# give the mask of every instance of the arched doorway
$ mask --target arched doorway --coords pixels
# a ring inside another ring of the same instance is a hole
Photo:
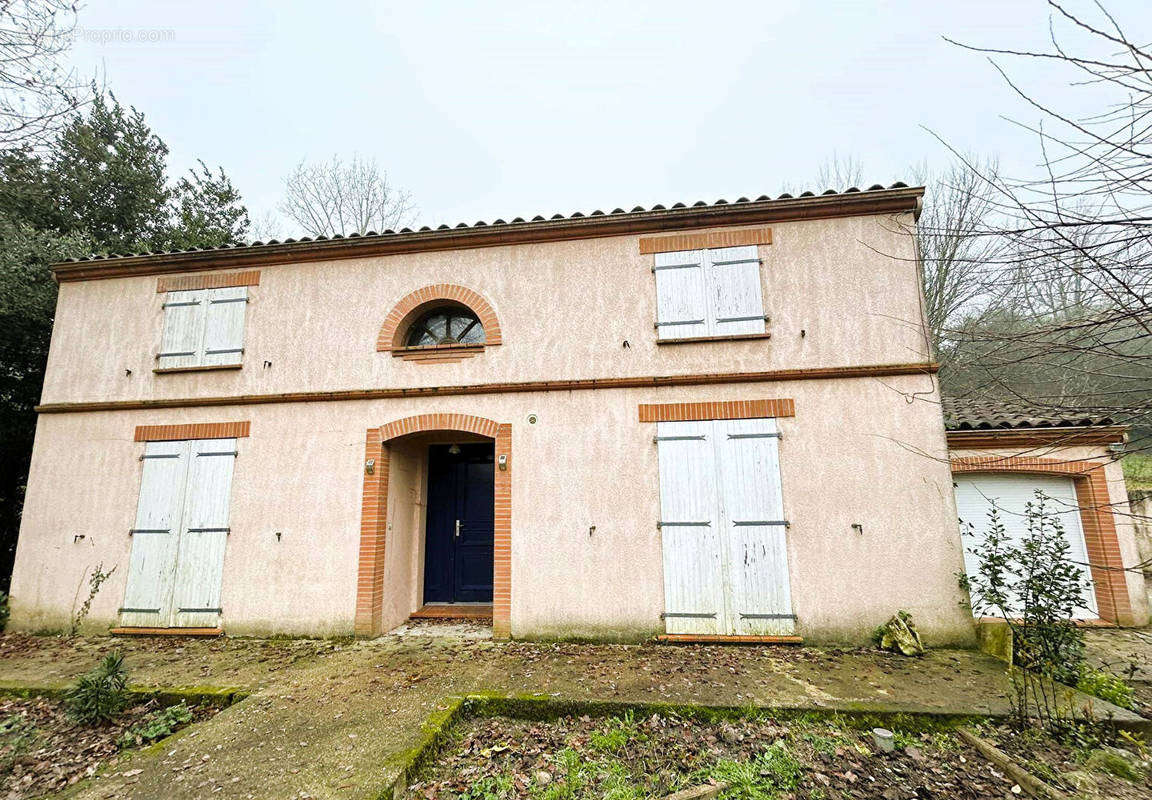
[[[356,613],[356,634],[374,636],[403,622],[412,613],[429,604],[491,604],[494,636],[508,636],[510,625],[511,426],[480,417],[460,414],[430,414],[403,418],[367,431]]]

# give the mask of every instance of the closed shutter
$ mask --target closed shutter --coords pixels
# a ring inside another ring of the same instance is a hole
[[[204,310],[207,297],[206,290],[191,291],[175,291],[167,293],[164,304],[164,327],[160,352],[157,360],[159,368],[180,368],[200,365],[204,326]]]
[[[786,530],[779,465],[777,428],[775,419],[741,419],[714,421],[720,480],[721,530],[726,542],[728,584],[730,588],[731,632],[740,635],[790,635],[794,630],[787,557]]]
[[[696,250],[656,254],[654,267],[657,291],[657,323],[658,339],[669,339],[699,337],[709,335],[707,294],[705,282],[704,251]]]
[[[222,572],[225,550],[229,529],[229,510],[232,479],[236,452],[236,439],[192,440],[190,447],[186,503],[176,570],[174,624],[178,627],[217,627],[220,621]]]
[[[962,524],[965,568],[970,578],[979,572],[979,558],[972,550],[979,551],[989,524],[988,515],[994,502],[998,508],[1000,520],[1013,545],[1018,547],[1028,534],[1027,503],[1039,503],[1035,493],[1038,489],[1048,498],[1044,502],[1046,512],[1060,521],[1069,547],[1069,560],[1078,567],[1085,581],[1091,580],[1078,500],[1073,479],[1056,476],[998,474],[958,474],[954,481],[958,515]],[[1098,612],[1094,590],[1089,586],[1084,593],[1081,607],[1075,610],[1073,617],[1085,619],[1097,619]],[[1019,599],[1014,597],[1009,599],[1010,611],[1020,613]],[[968,522],[973,526],[969,536]]]
[[[723,558],[718,515],[715,455],[711,422],[662,422],[658,424],[658,444],[661,517],[660,524],[664,566],[665,625],[667,633],[720,634],[727,630],[727,616],[723,586]]]
[[[203,347],[201,365],[213,366],[237,364],[242,363],[245,311],[248,295],[247,286],[207,290]]]
[[[135,525],[132,531],[131,553],[123,606],[120,610],[122,625],[130,627],[165,627],[170,623],[172,592],[188,465],[188,441],[150,442],[145,448],[141,486]]]
[[[720,336],[763,333],[765,325],[758,249],[755,245],[706,250],[707,278],[711,326],[710,335]]]

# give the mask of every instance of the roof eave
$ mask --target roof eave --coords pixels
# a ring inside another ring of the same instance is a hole
[[[425,251],[447,250],[578,239],[702,228],[880,214],[907,213],[919,214],[924,190],[923,186],[815,196],[589,216],[355,237],[185,252],[87,259],[54,264],[50,268],[58,281],[79,281],[366,257]]]
[[[1128,425],[1082,425],[1060,427],[1056,426],[999,428],[951,429],[946,431],[947,442],[950,448],[987,448],[1025,446],[1068,446],[1122,444],[1128,440]]]

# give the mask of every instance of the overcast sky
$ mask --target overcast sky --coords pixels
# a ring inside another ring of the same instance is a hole
[[[194,3],[119,0],[91,0],[81,14],[73,61],[84,72],[98,71],[122,101],[137,106],[169,146],[174,170],[186,169],[198,158],[227,169],[256,219],[276,209],[285,176],[299,160],[357,155],[372,157],[414,196],[422,224],[433,224],[756,195],[813,184],[819,165],[835,152],[862,160],[867,183],[905,179],[916,162],[944,163],[949,154],[924,128],[933,130],[959,150],[998,155],[1003,166],[1021,172],[1036,163],[1036,141],[1002,117],[1035,123],[1039,114],[1025,106],[983,56],[945,43],[944,36],[988,47],[1041,48],[1047,44],[1049,12],[1043,0],[785,0],[738,2],[384,2],[199,0]],[[1080,101],[1063,74],[1037,63],[1006,62],[1015,81],[1076,113]],[[1135,39],[1152,40],[1152,1],[1106,0]],[[1070,6],[1087,10],[1085,0],[1068,0]]]

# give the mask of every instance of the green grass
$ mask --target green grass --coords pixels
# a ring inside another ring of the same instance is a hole
[[[1122,461],[1122,465],[1126,484],[1129,489],[1152,489],[1152,454],[1146,453],[1138,453],[1125,456]]]

